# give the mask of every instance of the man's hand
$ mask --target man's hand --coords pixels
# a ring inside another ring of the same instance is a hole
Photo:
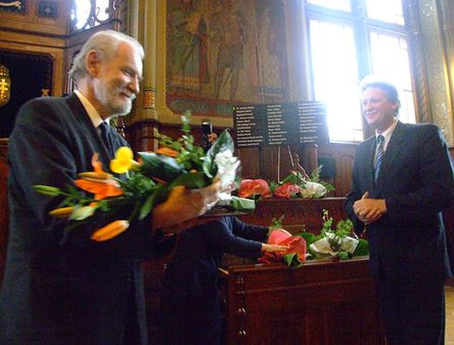
[[[218,195],[221,191],[221,186],[220,181],[216,181],[211,185],[204,188],[190,190],[183,186],[176,186],[170,191],[169,196],[166,201],[156,206],[153,211],[152,220],[152,225],[153,229],[161,229],[165,233],[184,230],[184,229],[207,222],[207,220],[188,221],[197,217],[203,214],[208,210],[210,206],[215,204],[218,199]]]
[[[387,212],[385,199],[371,199],[369,193],[370,192],[365,192],[361,199],[356,201],[353,206],[353,209],[356,215],[360,220],[366,224],[369,224],[374,222],[381,218],[381,216]]]

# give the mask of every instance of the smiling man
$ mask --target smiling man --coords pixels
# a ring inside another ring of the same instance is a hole
[[[367,231],[370,249],[370,263],[372,274],[378,280],[378,294],[380,311],[385,325],[388,344],[410,345],[421,344],[444,344],[445,319],[444,284],[446,278],[452,275],[448,260],[445,233],[441,211],[454,203],[454,179],[453,164],[441,131],[433,124],[404,124],[398,120],[399,102],[397,90],[393,85],[385,82],[368,81],[361,85],[363,114],[367,122],[375,131],[376,135],[366,140],[357,147],[352,179],[352,189],[347,198],[346,211],[355,224],[355,232]]]
[[[141,221],[133,221],[128,230],[108,241],[96,242],[91,240],[92,233],[112,222],[108,213],[99,212],[85,222],[83,226],[65,236],[65,229],[72,225],[71,220],[52,218],[48,213],[59,205],[62,199],[38,194],[33,187],[37,185],[53,186],[65,190],[78,178],[78,174],[92,170],[92,156],[97,154],[104,170],[109,171],[109,164],[117,149],[129,143],[106,123],[112,117],[129,113],[133,99],[138,94],[142,71],[143,48],[135,39],[115,31],[98,31],[84,45],[75,60],[70,74],[79,88],[67,97],[44,97],[29,101],[20,110],[9,140],[8,155],[9,167],[8,198],[10,213],[9,241],[5,275],[0,298],[0,344],[60,344],[73,345],[106,344],[147,344],[144,291],[141,260],[166,254],[172,247],[174,236],[163,236],[171,229],[186,230],[195,224],[186,223],[206,211],[206,206],[217,200],[220,183],[196,190],[187,190],[182,187],[174,188],[166,201],[156,206],[150,216]],[[128,210],[118,213],[119,219],[128,219]]]

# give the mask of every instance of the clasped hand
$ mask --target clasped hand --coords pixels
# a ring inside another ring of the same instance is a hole
[[[360,220],[366,224],[369,224],[374,222],[381,218],[387,211],[386,207],[386,203],[384,199],[371,199],[369,193],[370,192],[365,192],[361,199],[357,200],[353,205],[353,209],[356,215]]]

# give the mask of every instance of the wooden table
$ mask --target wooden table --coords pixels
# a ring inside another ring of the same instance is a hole
[[[332,260],[324,260],[308,262],[298,269],[290,268],[282,264],[260,265],[238,265],[220,269],[226,314],[224,320],[224,340],[226,344],[280,344],[317,345],[330,344],[337,345],[346,344],[350,345],[361,344],[384,344],[378,313],[375,282],[369,275],[367,256],[344,261]]]

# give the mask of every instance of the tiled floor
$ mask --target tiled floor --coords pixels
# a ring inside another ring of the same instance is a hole
[[[450,286],[446,286],[446,334],[445,345],[454,345],[454,285],[448,285]]]

